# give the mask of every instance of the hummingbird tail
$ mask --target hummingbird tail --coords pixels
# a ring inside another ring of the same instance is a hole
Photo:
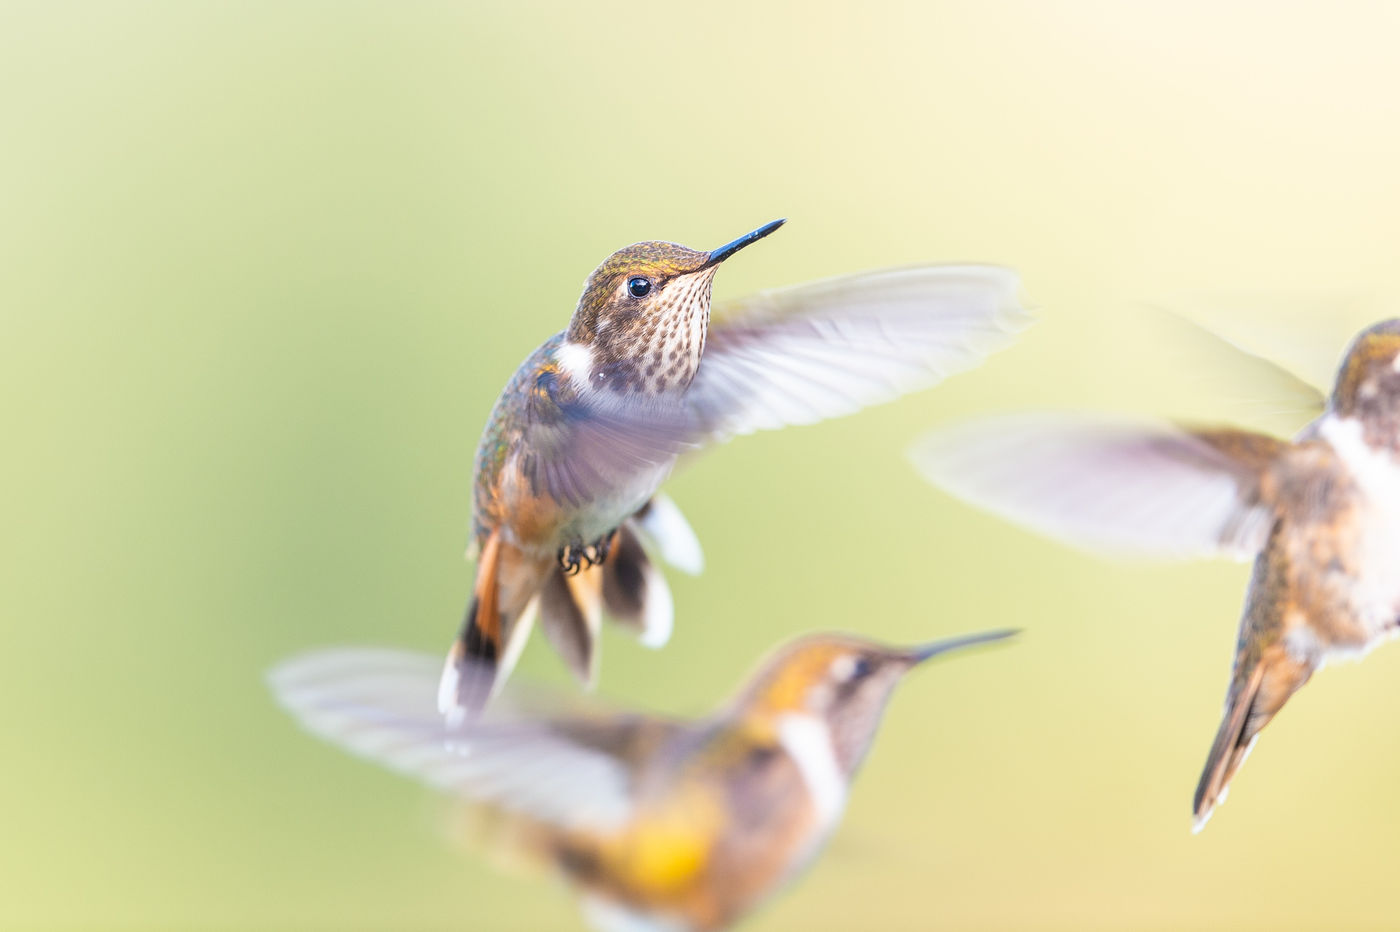
[[[641,544],[633,520],[627,520],[612,537],[604,562],[569,574],[555,567],[547,578],[540,594],[539,610],[542,629],[573,674],[586,689],[594,688],[597,672],[597,649],[604,606],[611,619],[637,636],[646,647],[659,648],[669,639],[673,620],[673,602],[664,577],[651,563]]]
[[[513,668],[533,623],[535,607],[550,564],[531,559],[511,545],[502,543],[498,532],[493,532],[481,549],[473,595],[465,614],[460,632],[449,651],[438,689],[438,710],[453,724],[479,714],[504,682]]]
[[[643,645],[653,649],[665,646],[672,632],[674,610],[671,594],[664,575],[652,564],[642,544],[632,519],[622,525],[602,572],[602,595],[609,617],[636,636]]]
[[[596,681],[597,647],[602,611],[602,568],[595,565],[570,574],[557,567],[550,574],[541,593],[539,610],[542,627],[549,641],[584,688],[591,689]]]
[[[1227,703],[1224,717],[1210,751],[1193,799],[1194,832],[1201,831],[1217,806],[1225,800],[1231,780],[1247,758],[1259,733],[1273,718],[1292,694],[1306,682],[1312,671],[1312,667],[1289,657],[1281,647],[1278,656],[1265,656],[1246,674],[1236,676]]]
[[[695,533],[675,503],[663,493],[658,492],[625,523],[638,536],[643,544],[662,561],[689,575],[700,575],[704,565],[703,551]]]

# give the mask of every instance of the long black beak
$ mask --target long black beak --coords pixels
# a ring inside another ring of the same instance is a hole
[[[706,267],[715,265],[723,261],[745,247],[772,233],[786,222],[785,218],[773,221],[739,238],[716,249],[711,252],[705,265]]]
[[[1008,638],[1020,633],[1015,629],[1001,629],[967,635],[936,641],[914,648],[907,652],[906,656],[911,665],[921,663],[935,656],[970,646]]]

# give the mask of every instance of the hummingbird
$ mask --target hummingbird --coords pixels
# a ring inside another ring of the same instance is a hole
[[[1016,301],[1016,273],[991,266],[922,266],[869,272],[752,296],[711,320],[711,284],[722,263],[783,225],[778,219],[716,249],[702,252],[669,242],[643,242],[618,250],[591,273],[566,329],[547,340],[522,363],[495,403],[476,452],[469,557],[477,561],[472,596],[438,684],[439,707],[450,719],[478,714],[512,669],[537,615],[548,638],[580,682],[591,688],[596,677],[596,645],[603,611],[651,648],[663,646],[670,636],[675,610],[664,578],[652,564],[648,550],[685,572],[701,572],[701,546],[677,506],[658,491],[680,454],[731,436],[842,415],[929,385],[981,362],[985,355],[1006,345],[1029,317]]]
[[[991,631],[900,649],[845,634],[811,634],[782,646],[763,662],[733,698],[708,717],[687,721],[632,712],[544,715],[511,703],[514,687],[485,716],[450,724],[433,707],[431,689],[438,665],[426,654],[386,649],[332,648],[294,657],[270,671],[269,683],[279,701],[308,731],[484,809],[513,853],[549,865],[577,890],[587,922],[603,932],[703,932],[728,928],[792,879],[814,859],[842,818],[852,779],[869,750],[890,694],[908,671],[937,655],[1010,636],[1013,631]]]
[[[952,428],[925,438],[911,453],[925,477],[960,498],[1071,544],[1119,556],[1223,556],[1253,561],[1221,720],[1193,797],[1194,828],[1203,828],[1263,729],[1318,669],[1331,659],[1357,657],[1396,633],[1400,615],[1400,318],[1376,324],[1354,337],[1323,409],[1292,441],[1238,428],[1152,424],[1067,415],[1009,416]]]

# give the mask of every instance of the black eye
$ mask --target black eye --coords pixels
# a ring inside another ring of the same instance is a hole
[[[869,659],[861,657],[856,660],[851,669],[850,679],[852,682],[860,680],[870,675],[874,669],[874,665]]]
[[[630,295],[637,298],[641,298],[648,294],[651,288],[651,283],[648,279],[641,277],[634,277],[629,280],[627,284],[628,290]]]

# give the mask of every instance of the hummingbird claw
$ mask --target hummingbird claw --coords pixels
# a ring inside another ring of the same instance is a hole
[[[594,565],[600,565],[607,560],[617,536],[617,529],[614,529],[591,545],[592,555],[591,560]]]
[[[557,554],[558,563],[565,576],[574,576],[583,570],[602,564],[610,554],[612,545],[617,536],[617,530],[615,529],[589,544],[571,542],[564,545]]]

